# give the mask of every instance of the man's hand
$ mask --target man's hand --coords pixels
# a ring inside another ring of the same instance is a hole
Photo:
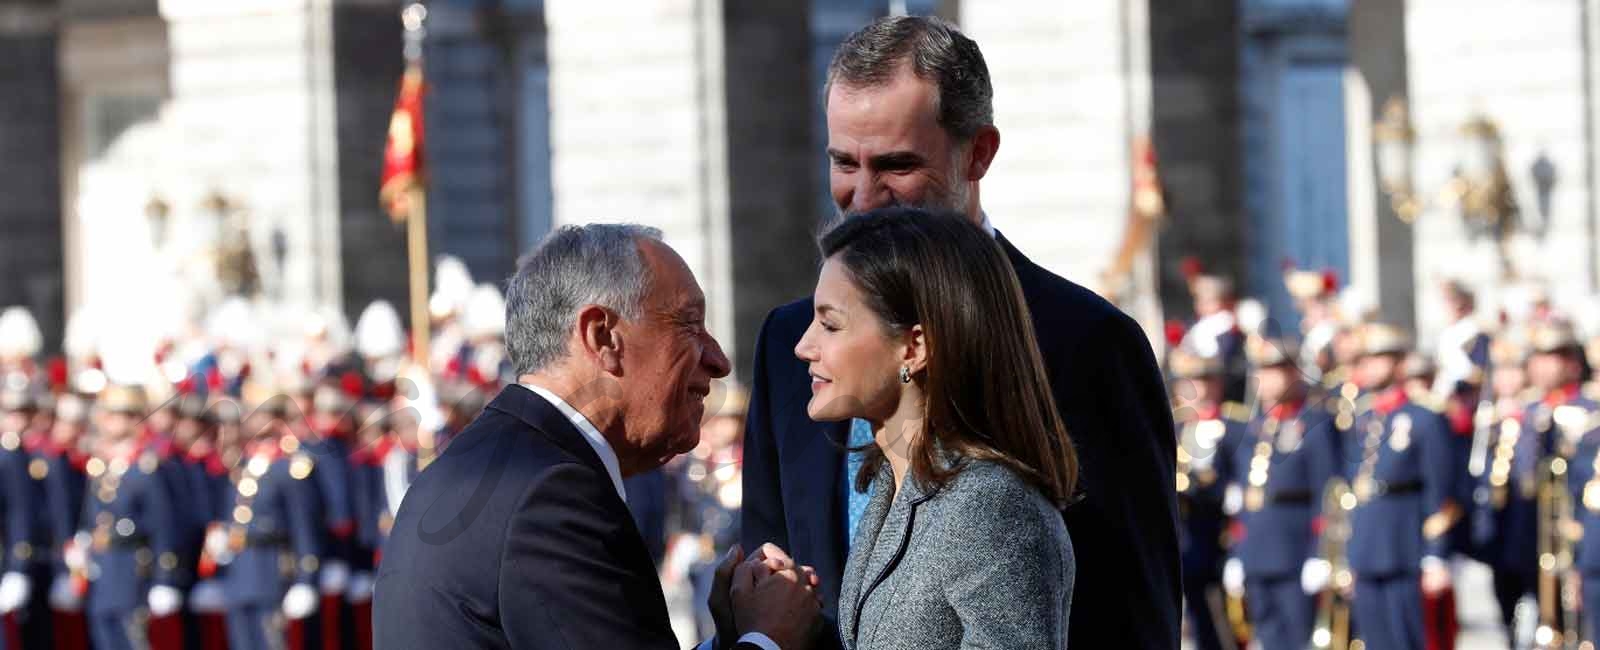
[[[1451,576],[1448,566],[1428,566],[1423,569],[1420,586],[1423,593],[1427,595],[1435,595],[1442,592],[1451,586]]]
[[[741,546],[737,544],[731,547],[715,571],[713,585],[707,603],[712,615],[719,644],[723,647],[731,647],[742,634],[741,627],[736,624],[736,614],[732,596],[736,574],[751,583],[746,587],[753,587],[755,582],[781,571],[792,571],[796,569],[794,562],[784,550],[768,542],[745,559]],[[820,583],[813,570],[808,567],[802,567],[813,589]]]
[[[821,607],[815,588],[820,582],[812,568],[804,566],[795,567],[792,559],[775,546],[768,544],[736,567],[731,578],[729,591],[737,637],[750,632],[761,632],[782,648],[803,648],[808,642]]]
[[[737,637],[737,628],[734,623],[734,615],[730,592],[734,571],[744,560],[742,548],[736,543],[726,554],[715,570],[713,584],[707,603],[712,616],[719,645],[732,644]]]

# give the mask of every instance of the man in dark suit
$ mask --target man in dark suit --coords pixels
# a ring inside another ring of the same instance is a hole
[[[992,92],[987,69],[977,45],[941,19],[920,17],[882,18],[847,38],[831,62],[826,94],[831,193],[841,214],[896,204],[929,206],[962,212],[994,234],[1015,268],[1032,316],[1058,406],[1077,444],[1082,470],[1082,501],[1067,509],[1066,521],[1079,560],[1068,642],[1078,648],[1177,649],[1181,598],[1175,491],[1175,444],[1170,406],[1148,340],[1135,322],[1099,296],[1036,265],[990,226],[979,202],[979,185],[1000,145],[992,117]],[[794,356],[794,347],[812,319],[813,301],[806,299],[776,308],[768,317],[757,343],[745,453],[743,543],[773,542],[818,570],[826,618],[835,617],[839,581],[854,525],[868,498],[848,487],[857,461],[843,449],[871,443],[870,431],[851,423],[814,423],[805,414],[810,392],[806,365]]]
[[[593,225],[558,229],[522,262],[508,285],[507,346],[519,375],[410,487],[400,507],[378,571],[374,617],[376,647],[394,650],[409,648],[662,649],[677,648],[657,573],[628,509],[623,478],[643,473],[696,446],[710,380],[728,375],[730,363],[705,327],[705,299],[686,264],[652,229],[620,225]],[[717,616],[718,636],[700,647],[745,650],[794,650],[805,647],[819,610],[811,568],[794,566],[781,551],[769,545],[742,562],[736,549],[719,569],[711,605]]]

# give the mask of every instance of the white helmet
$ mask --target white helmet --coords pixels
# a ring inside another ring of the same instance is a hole
[[[384,300],[377,300],[368,305],[358,318],[355,329],[355,348],[361,356],[369,358],[379,358],[399,356],[405,351],[404,329],[398,313],[390,303]]]
[[[0,311],[0,358],[11,359],[36,357],[42,348],[42,337],[38,324],[32,315],[26,308],[19,306],[12,306]]]
[[[506,310],[505,300],[499,290],[491,284],[483,284],[473,289],[467,302],[463,316],[463,328],[467,337],[471,339],[502,336],[505,330]]]
[[[473,279],[464,263],[456,257],[446,255],[439,258],[436,266],[434,279],[435,289],[429,301],[430,314],[437,318],[458,314],[465,308],[474,289]]]

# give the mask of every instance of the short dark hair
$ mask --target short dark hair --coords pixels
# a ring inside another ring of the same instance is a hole
[[[941,18],[924,16],[895,16],[878,19],[847,37],[839,47],[829,65],[824,97],[837,81],[854,88],[870,88],[888,83],[906,62],[917,77],[936,83],[938,122],[950,135],[963,140],[972,137],[981,127],[993,125],[992,88],[987,65],[976,43],[960,32],[958,28]]]
[[[939,456],[952,451],[964,459],[988,460],[1008,467],[1030,481],[1061,508],[1072,500],[1079,472],[1076,450],[1056,406],[1020,282],[1004,252],[991,236],[960,214],[909,207],[885,207],[847,218],[820,237],[822,256],[837,260],[882,326],[899,331],[920,323],[929,341],[928,366],[918,376],[926,396],[923,434],[912,441],[909,453],[912,475],[932,487],[942,487],[964,468],[945,466]],[[855,480],[859,490],[868,486],[884,460],[881,450],[869,445]]]

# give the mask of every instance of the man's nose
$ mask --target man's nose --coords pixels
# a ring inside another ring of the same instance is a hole
[[[884,184],[880,180],[877,174],[863,171],[857,174],[856,182],[848,212],[853,213],[859,213],[893,204],[894,199],[892,191]]]
[[[716,378],[722,378],[728,376],[731,372],[731,363],[718,343],[714,338],[710,338],[710,343],[703,353],[703,364],[708,370],[711,377]]]

